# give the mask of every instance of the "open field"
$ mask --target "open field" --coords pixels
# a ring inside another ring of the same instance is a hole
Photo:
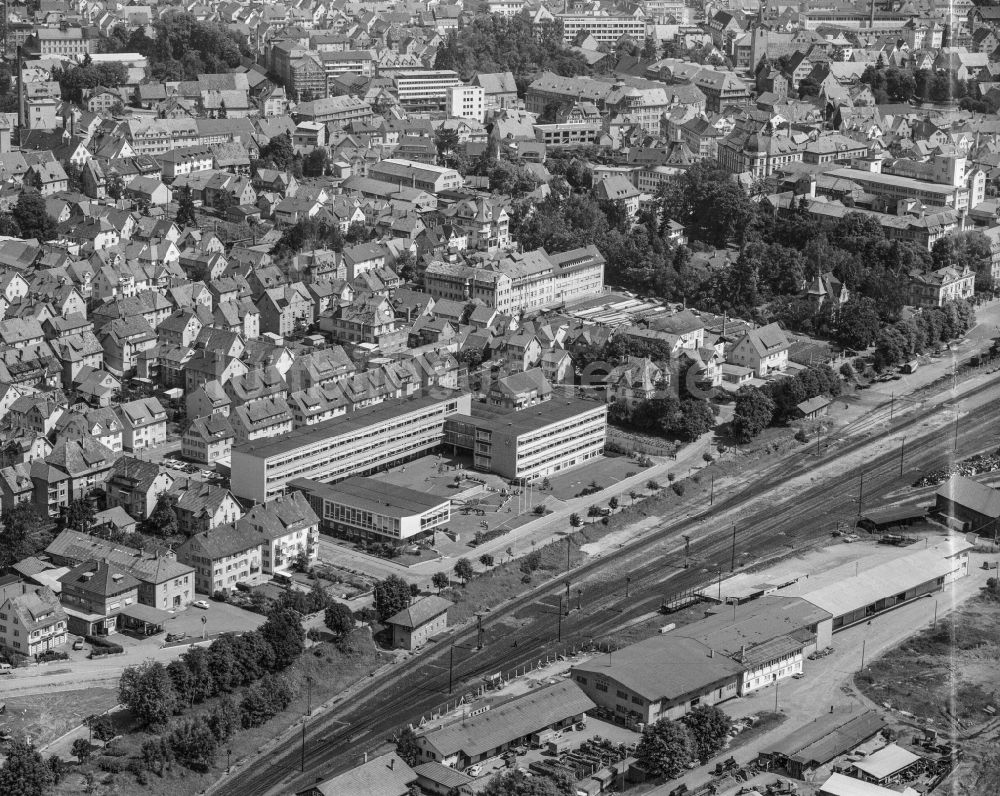
[[[873,661],[855,677],[855,685],[874,702],[890,706],[917,726],[934,729],[948,742],[955,742],[966,757],[940,789],[943,793],[970,794],[996,793],[1000,779],[1000,756],[996,751],[1000,730],[1000,720],[986,710],[989,706],[995,710],[1000,700],[1000,684],[996,681],[1000,666],[1000,600],[980,597]]]
[[[90,688],[74,692],[71,697],[64,693],[40,694],[10,697],[2,700],[6,707],[6,711],[0,720],[0,726],[5,731],[28,738],[38,746],[44,746],[80,724],[88,716],[102,713],[118,704],[117,688]]]

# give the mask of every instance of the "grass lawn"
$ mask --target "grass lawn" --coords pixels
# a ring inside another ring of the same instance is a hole
[[[2,722],[3,728],[18,737],[29,737],[37,747],[50,743],[79,725],[87,716],[102,713],[118,704],[117,688],[88,688],[82,690],[6,698],[1,700],[7,706]]]
[[[297,695],[287,709],[260,727],[239,731],[221,748],[211,769],[205,773],[194,772],[175,764],[160,777],[147,772],[145,785],[140,785],[132,773],[111,774],[100,770],[95,757],[82,768],[74,766],[74,770],[52,793],[56,796],[68,796],[86,792],[88,773],[100,785],[92,792],[112,796],[133,796],[138,793],[151,796],[191,796],[207,787],[224,773],[226,765],[226,748],[231,749],[233,763],[256,753],[302,719],[310,696],[306,683],[306,677],[311,679],[311,704],[314,709],[369,674],[380,664],[377,653],[367,630],[357,630],[343,650],[330,643],[318,644],[306,650],[299,660],[283,673],[294,685]],[[134,732],[114,742],[129,757],[136,756],[143,742],[153,736],[144,732]],[[215,703],[214,698],[185,713],[186,717],[209,712]]]

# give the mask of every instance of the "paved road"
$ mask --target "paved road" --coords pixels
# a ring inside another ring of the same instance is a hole
[[[456,694],[473,689],[483,673],[512,668],[574,644],[587,643],[635,618],[656,610],[666,595],[712,583],[716,572],[729,569],[731,558],[731,523],[738,522],[737,556],[747,563],[810,544],[828,533],[832,522],[856,518],[858,470],[850,457],[864,459],[866,505],[881,500],[912,481],[912,471],[899,477],[897,448],[878,454],[883,439],[907,431],[913,438],[907,442],[907,467],[927,469],[943,465],[952,458],[953,437],[934,428],[918,437],[917,431],[929,418],[942,416],[940,407],[929,406],[909,414],[867,440],[841,445],[840,450],[815,458],[811,448],[793,455],[701,515],[663,526],[657,533],[573,571],[574,591],[579,583],[584,590],[583,608],[562,619],[562,647],[556,643],[558,597],[563,590],[559,580],[514,600],[484,620],[485,650],[474,648],[475,629],[454,635]],[[286,785],[280,785],[299,749],[290,743],[220,785],[215,792],[248,796],[299,787],[351,765],[365,748],[377,746],[400,726],[441,705],[448,699],[448,649],[432,649],[400,666],[372,690],[315,723],[307,734],[307,775]],[[982,427],[1000,416],[1000,404],[988,399],[963,417],[957,438],[959,456],[983,449]],[[816,485],[787,490],[786,483],[817,467],[818,461],[834,472]],[[681,533],[693,533],[692,555],[698,566],[683,569]],[[989,384],[978,387],[980,398],[1000,398],[1000,385]],[[631,596],[626,600],[624,574],[631,576]]]

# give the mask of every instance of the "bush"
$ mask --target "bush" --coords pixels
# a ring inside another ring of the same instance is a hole
[[[214,601],[221,602],[227,602],[227,595],[225,591],[221,590],[217,590],[212,593],[211,597]]]
[[[652,479],[647,482],[647,488],[654,492],[659,490],[663,488],[658,481]]]
[[[712,453],[706,451],[702,457],[704,461],[710,463],[714,461],[714,457]]]
[[[115,654],[123,653],[124,649],[116,644],[114,647],[93,647],[91,650],[90,657],[92,658]]]
[[[124,772],[128,770],[128,761],[123,758],[102,756],[97,763],[99,769],[103,771],[116,774]]]
[[[671,488],[676,495],[681,496],[685,493],[685,486],[683,482],[674,482]]]
[[[106,636],[100,636],[89,635],[85,636],[85,641],[93,647],[107,648],[116,652],[124,652],[123,647],[114,642],[110,641]]]
[[[38,662],[41,663],[58,660],[67,660],[69,657],[68,653],[54,650],[47,650],[37,655]]]
[[[542,516],[546,513],[546,509],[544,505],[540,504],[534,507],[533,512],[536,516]]]
[[[808,442],[809,438],[808,434],[804,428],[800,428],[794,436],[794,439],[802,443]]]
[[[667,479],[670,483],[674,481],[676,477],[675,473],[671,472],[667,474]]]

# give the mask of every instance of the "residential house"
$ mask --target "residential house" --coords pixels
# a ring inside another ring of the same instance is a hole
[[[115,408],[123,427],[123,446],[126,451],[133,451],[165,444],[167,435],[166,411],[156,398],[144,398],[121,404]]]
[[[309,566],[316,562],[318,555],[319,519],[301,492],[295,491],[252,507],[237,523],[237,527],[257,533],[262,543],[262,569],[266,574],[287,573],[297,558],[303,558]]]
[[[160,496],[169,491],[174,481],[173,477],[156,463],[135,458],[131,456],[122,456],[113,466],[105,487],[108,507],[121,506],[136,520],[145,520],[150,516]]]
[[[31,585],[24,582],[14,582],[0,586],[0,649],[9,654],[31,657],[48,650],[62,646],[67,640],[68,621],[67,616],[54,592],[46,586]]]
[[[212,465],[219,461],[229,459],[236,435],[226,414],[214,413],[207,416],[195,417],[184,433],[182,439],[182,455],[186,458],[202,464]]]
[[[220,525],[236,522],[243,514],[241,506],[226,488],[187,479],[175,481],[171,492],[178,497],[175,509],[179,531],[188,536],[201,532],[210,530]]]
[[[262,549],[264,542],[261,535],[250,529],[238,527],[232,524],[226,524],[193,535],[177,548],[178,559],[194,568],[196,591],[205,594],[214,595],[219,592],[228,592],[234,590],[237,584],[254,586],[264,582],[265,576],[262,570]]]
[[[789,340],[783,329],[775,322],[749,331],[740,337],[726,355],[727,362],[739,366],[750,368],[757,378],[766,378],[770,373],[784,371],[788,363]]]

